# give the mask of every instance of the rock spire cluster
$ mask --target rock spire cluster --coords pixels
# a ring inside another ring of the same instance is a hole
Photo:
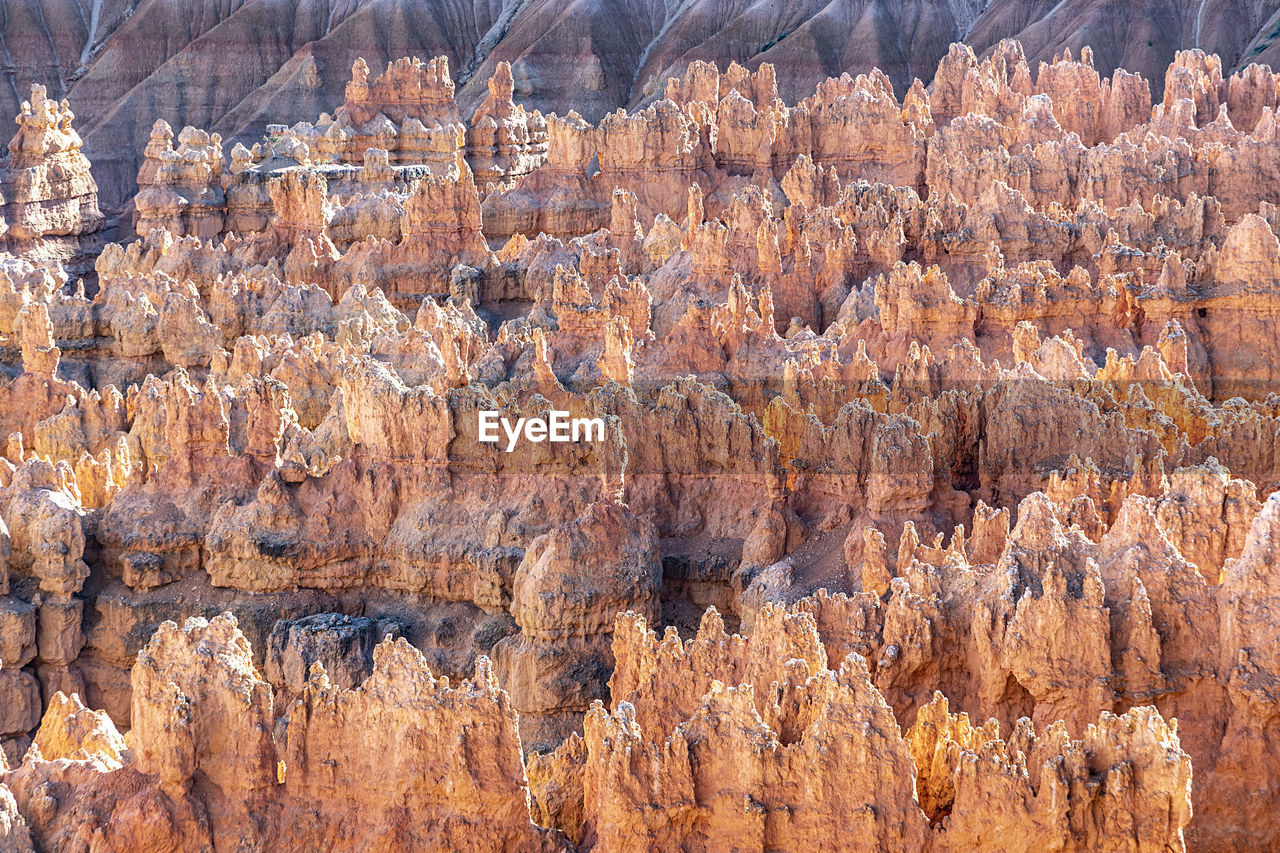
[[[22,849],[744,849],[968,850],[992,845],[1072,850],[1233,850],[1280,845],[1276,728],[1280,601],[1280,178],[1279,77],[1259,66],[1225,77],[1216,57],[1186,51],[1169,67],[1159,103],[1139,74],[1099,75],[1089,51],[1031,67],[1018,44],[1004,41],[982,59],[960,44],[900,98],[883,72],[828,80],[795,105],[781,100],[773,69],[691,63],[651,106],[590,121],[520,107],[512,69],[499,65],[482,105],[463,115],[446,59],[355,65],[342,108],[226,152],[218,134],[156,122],[139,177],[137,240],[98,253],[90,287],[76,287],[48,253],[88,249],[92,189],[65,107],[33,97],[5,175],[62,175],[8,223],[44,221],[0,261],[0,842]],[[544,419],[553,411],[603,424],[591,441],[481,442],[480,413]]]

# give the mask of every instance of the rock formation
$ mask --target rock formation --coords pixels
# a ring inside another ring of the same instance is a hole
[[[90,171],[90,162],[82,152],[82,139],[72,125],[75,116],[66,100],[59,102],[48,98],[45,86],[32,85],[30,99],[22,102],[17,120],[19,130],[9,143],[7,163],[0,163],[0,250],[53,270],[63,267],[72,274],[91,273],[95,256],[101,249],[104,218],[98,208],[98,187]]]
[[[73,255],[88,248],[90,192],[66,107],[36,98],[14,148],[28,174],[59,175],[21,215],[49,221],[0,266],[0,839],[41,849],[775,849],[960,850],[993,845],[1072,850],[1239,850],[1278,846],[1274,626],[1280,593],[1280,352],[1273,333],[1280,277],[1280,185],[1275,76],[1181,52],[1161,82],[1100,66],[1091,51],[1064,52],[1034,68],[1019,43],[1003,40],[981,58],[963,44],[943,51],[930,90],[879,70],[827,80],[809,97],[790,100],[774,66],[694,62],[630,112],[546,114],[527,108],[521,63],[495,65],[484,101],[466,110],[449,59],[354,62],[341,107],[276,124],[252,146],[150,115],[136,201],[138,240],[104,247],[84,288],[69,279]]]
[[[1279,48],[1270,4],[1242,0],[1218,5],[1179,0],[1156,6],[1077,0],[1030,6],[1023,0],[926,0],[908,8],[855,2],[833,7],[824,0],[791,0],[784,15],[769,8],[717,0],[577,4],[569,15],[559,6],[534,3],[511,7],[481,0],[443,0],[437,14],[366,0],[302,9],[231,3],[190,10],[166,0],[102,0],[98,5],[44,0],[6,10],[4,54],[10,86],[0,87],[0,115],[16,115],[31,83],[44,85],[55,99],[67,98],[80,119],[107,209],[127,213],[152,124],[159,117],[176,129],[189,125],[220,133],[229,150],[240,143],[250,150],[271,123],[292,127],[343,105],[350,68],[361,57],[376,71],[405,56],[447,56],[462,115],[469,117],[490,98],[490,81],[508,65],[514,100],[548,115],[576,109],[594,123],[618,107],[634,108],[664,97],[668,80],[694,61],[771,68],[777,91],[789,104],[805,98],[828,76],[868,74],[878,67],[902,98],[917,79],[946,90],[944,114],[951,119],[960,95],[952,75],[934,75],[952,42],[963,41],[979,56],[993,52],[1003,38],[1024,43],[1032,73],[1068,51],[1079,57],[1091,46],[1098,74],[1116,94],[1073,97],[1068,107],[1078,118],[1062,124],[1091,146],[1088,135],[1130,108],[1137,90],[1112,74],[1119,68],[1144,75],[1159,99],[1165,70],[1180,50],[1201,49],[1221,57],[1211,69],[1204,61],[1186,64],[1174,89],[1180,93],[1197,86],[1206,109],[1225,102],[1248,123],[1276,100],[1273,73],[1254,62],[1275,64]],[[1095,71],[1081,68],[1056,75],[1058,86],[1088,85]],[[495,127],[513,127],[494,115]]]

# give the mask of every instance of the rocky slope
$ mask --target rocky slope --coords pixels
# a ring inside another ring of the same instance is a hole
[[[839,849],[1243,850],[1280,845],[1275,732],[1280,553],[1280,355],[1273,329],[1280,298],[1280,78],[1259,66],[1231,75],[1217,56],[1180,52],[1159,85],[1128,71],[1101,74],[1089,49],[1033,68],[1018,43],[1001,41],[985,59],[957,43],[922,84],[898,94],[885,72],[832,78],[795,104],[781,96],[777,68],[693,63],[649,106],[600,118],[546,115],[519,104],[516,70],[498,64],[475,111],[462,108],[448,59],[351,62],[340,105],[243,146],[210,129],[151,123],[137,176],[139,241],[102,250],[86,291],[38,248],[64,240],[64,230],[0,260],[0,832],[7,843],[49,849],[805,849],[816,840]],[[554,410],[599,422],[589,441],[483,441],[481,411],[532,419]],[[31,154],[28,170],[75,162],[68,141]],[[57,210],[90,190],[48,194]]]
[[[31,83],[45,85],[55,98],[67,97],[77,114],[109,211],[126,209],[153,121],[164,118],[172,127],[191,125],[219,132],[227,141],[251,143],[271,124],[311,120],[341,104],[349,68],[361,56],[375,69],[406,55],[449,57],[465,112],[478,105],[499,62],[511,63],[518,100],[545,113],[575,110],[594,122],[619,106],[635,107],[661,97],[666,80],[695,60],[774,66],[782,96],[791,103],[806,97],[827,77],[884,70],[900,97],[917,77],[927,84],[951,42],[963,40],[983,55],[1005,37],[1022,40],[1032,66],[1090,45],[1104,76],[1119,67],[1144,74],[1159,89],[1165,67],[1178,49],[1201,49],[1221,55],[1226,70],[1240,70],[1252,62],[1277,63],[1280,7],[1274,0],[1153,0],[1126,4],[1093,0],[916,0],[906,3],[860,0],[758,3],[741,0],[610,0],[436,0],[426,6],[406,0],[241,0],[190,5],[163,0],[33,0],[0,9],[0,44],[8,85],[0,87],[0,115],[15,114]]]

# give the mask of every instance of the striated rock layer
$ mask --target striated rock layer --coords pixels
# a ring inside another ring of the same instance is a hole
[[[1031,66],[1020,44],[1000,41],[983,59],[961,44],[944,53],[929,89],[876,72],[823,81],[811,96],[788,104],[773,66],[691,64],[646,106],[592,120],[525,108],[516,67],[496,66],[481,104],[464,111],[448,59],[353,62],[340,108],[271,128],[253,147],[150,116],[136,202],[138,240],[104,247],[84,288],[67,277],[98,222],[67,108],[38,96],[23,114],[13,158],[37,198],[4,202],[31,236],[0,260],[0,838],[20,849],[811,849],[1241,850],[1280,846],[1276,614],[1280,612],[1280,352],[1274,331],[1280,296],[1279,78],[1261,65],[1227,75],[1218,57],[1180,52],[1161,84],[1119,69],[1104,78],[1090,49]],[[559,417],[575,425],[567,441],[546,441]]]

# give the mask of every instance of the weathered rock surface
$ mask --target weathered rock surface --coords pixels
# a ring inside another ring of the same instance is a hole
[[[381,640],[396,633],[396,627],[389,622],[335,613],[324,613],[293,620],[282,620],[276,624],[268,638],[264,673],[280,699],[302,694],[313,665],[318,664],[323,667],[332,685],[347,690],[360,685],[372,672],[374,650]]]

